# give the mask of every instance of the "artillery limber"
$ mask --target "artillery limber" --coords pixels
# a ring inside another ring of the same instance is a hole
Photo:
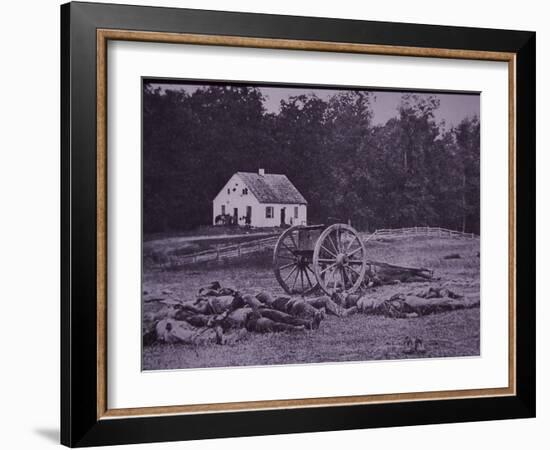
[[[273,258],[273,265],[276,278],[284,290],[291,295],[306,295],[319,287],[329,295],[336,291],[350,293],[356,291],[363,283],[368,264],[365,246],[357,231],[347,224],[335,224],[328,226],[322,225],[296,226],[290,227],[281,234],[275,246]]]

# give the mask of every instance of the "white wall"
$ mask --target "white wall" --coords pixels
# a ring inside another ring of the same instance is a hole
[[[252,206],[252,218],[254,219],[255,212],[257,212],[260,208],[259,202],[248,188],[248,194],[243,194],[243,188],[247,186],[238,175],[234,174],[227,182],[214,199],[212,203],[213,205],[213,224],[215,224],[215,219],[220,213],[221,215],[222,205],[225,205],[226,214],[233,216],[233,209],[238,208],[239,225],[245,225],[245,220],[239,220],[246,215],[246,206]]]
[[[285,208],[285,224],[290,225],[302,225],[307,223],[307,209],[306,205],[290,204],[270,204],[266,203],[258,206],[260,207],[253,210],[253,220],[252,222],[254,226],[265,227],[278,227],[281,223],[281,210]],[[270,218],[266,217],[266,207],[273,207],[273,216]],[[298,217],[295,217],[294,210],[296,206],[298,209]]]
[[[2,382],[0,388],[2,429],[0,447],[12,449],[56,447],[59,412],[59,146],[59,0],[30,0],[26,2],[6,2],[2,9],[1,43],[3,68],[0,72],[2,93],[0,148],[0,171],[2,256],[0,260],[3,319],[0,335],[2,342]],[[292,435],[134,446],[124,448],[149,449],[245,450],[261,448],[265,450],[287,448],[348,449],[381,448],[385,449],[462,450],[469,448],[492,448],[502,450],[525,448],[540,449],[548,447],[548,430],[550,426],[550,389],[546,380],[550,379],[550,327],[544,326],[550,316],[550,305],[545,279],[550,270],[550,263],[545,256],[550,250],[550,214],[544,192],[550,192],[550,178],[546,174],[550,167],[550,140],[542,125],[548,123],[550,32],[545,2],[530,0],[497,2],[482,2],[471,0],[443,3],[438,0],[377,2],[272,0],[261,2],[250,0],[161,0],[132,0],[127,3],[348,18],[532,30],[537,30],[538,130],[537,142],[538,224],[537,248],[538,280],[538,419]]]

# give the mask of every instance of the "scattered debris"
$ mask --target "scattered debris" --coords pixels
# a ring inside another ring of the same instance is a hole
[[[413,341],[410,336],[405,337],[403,353],[408,354],[410,354],[414,352],[414,346]]]
[[[410,336],[406,336],[404,342],[404,346],[403,353],[408,354],[424,354],[426,351],[425,347],[421,338],[415,336],[414,341]]]
[[[426,351],[422,339],[421,339],[417,337],[415,340],[415,352],[421,354],[425,353]]]
[[[446,260],[455,259],[460,259],[461,257],[461,255],[457,253],[454,253],[443,256],[445,257],[442,258]]]

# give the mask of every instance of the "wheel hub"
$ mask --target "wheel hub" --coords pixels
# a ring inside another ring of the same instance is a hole
[[[347,262],[347,255],[344,253],[339,253],[336,257],[336,265],[339,267],[344,266]]]
[[[298,256],[296,256],[295,259],[297,265],[302,268],[306,266],[307,264],[307,259],[300,255]]]

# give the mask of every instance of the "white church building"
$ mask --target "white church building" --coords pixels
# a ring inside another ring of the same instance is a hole
[[[213,225],[231,224],[248,225],[255,227],[274,227],[307,224],[307,201],[286,176],[281,174],[267,174],[262,168],[257,173],[247,172],[236,172],[228,181],[213,200]]]

